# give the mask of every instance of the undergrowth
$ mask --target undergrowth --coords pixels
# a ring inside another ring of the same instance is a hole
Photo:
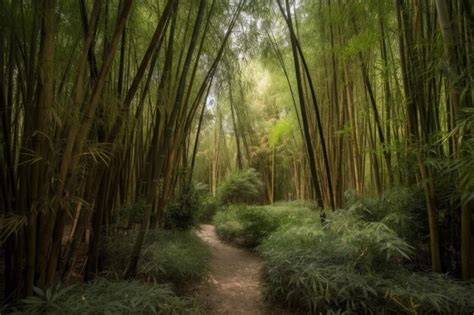
[[[232,206],[218,212],[215,218],[216,231],[221,238],[239,242],[257,250],[265,260],[263,278],[266,298],[273,302],[280,302],[309,314],[471,314],[474,310],[474,284],[454,280],[444,275],[418,271],[413,261],[420,247],[414,240],[425,231],[423,225],[417,226],[417,216],[424,206],[414,191],[391,191],[379,199],[363,199],[351,197],[348,208],[327,213],[326,223],[321,223],[318,211],[312,211],[305,205],[278,204],[272,207]]]
[[[161,241],[154,242],[144,250],[141,267],[141,271],[148,276],[160,281],[170,282],[179,285],[183,285],[200,281],[208,272],[210,257],[211,254],[208,245],[193,233],[188,233],[184,232],[181,234],[169,232],[164,232]]]
[[[168,282],[180,287],[186,284],[200,281],[208,272],[210,256],[211,254],[208,245],[202,240],[192,231],[158,230],[152,230],[147,232],[146,238],[143,247],[143,254],[139,262],[139,273],[151,280],[157,282]],[[105,250],[106,256],[106,269],[109,273],[121,275],[126,265],[137,235],[133,234],[111,238],[107,241]]]
[[[236,171],[227,176],[223,183],[218,187],[217,198],[220,204],[243,203],[253,203],[259,200],[263,191],[263,185],[258,172],[253,169],[248,169],[246,170]]]
[[[318,219],[309,209],[301,205],[294,208],[289,208],[284,204],[280,205],[268,206],[256,206],[234,205],[224,208],[215,215],[214,220],[216,231],[221,239],[234,241],[251,248],[258,246],[263,239],[282,226],[293,224],[298,225],[305,223],[310,224],[316,224]]]
[[[202,209],[208,204],[206,196],[207,186],[201,183],[193,183],[177,194],[166,206],[164,214],[164,228],[169,229],[188,230],[198,225]]]
[[[65,287],[58,286],[44,291],[35,288],[35,295],[20,301],[13,309],[13,314],[79,314],[177,314],[204,314],[201,307],[197,301],[191,298],[177,296],[172,289],[165,285],[150,285],[141,283],[137,281],[111,281],[103,278],[99,278],[89,283]]]
[[[219,204],[218,203],[217,199],[209,195],[204,198],[197,214],[197,221],[202,224],[207,224],[212,223],[213,218],[217,212]]]

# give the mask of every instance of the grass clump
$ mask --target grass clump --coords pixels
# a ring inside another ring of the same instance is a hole
[[[192,231],[166,230],[152,230],[147,232],[146,238],[143,247],[143,254],[139,262],[139,273],[156,282],[168,282],[180,287],[186,284],[199,281],[205,277],[208,271],[211,252],[207,244],[202,240]],[[106,256],[106,269],[110,272],[120,275],[126,266],[137,235],[133,233],[126,236],[115,237],[107,241],[105,250]]]
[[[35,288],[36,295],[20,301],[13,309],[13,314],[119,314],[204,314],[198,302],[191,298],[179,297],[166,285],[150,285],[141,283],[137,281],[111,281],[103,278],[99,278],[89,283],[66,287],[57,287],[43,291]]]

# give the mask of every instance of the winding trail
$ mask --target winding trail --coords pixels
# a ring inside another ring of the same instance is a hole
[[[202,225],[200,231],[196,234],[211,245],[212,251],[211,270],[209,278],[199,289],[201,299],[205,301],[208,314],[239,314],[260,315],[264,314],[283,315],[288,313],[279,310],[269,309],[264,303],[261,291],[260,277],[262,265],[261,258],[246,250],[220,241],[216,234],[214,226],[210,225]]]

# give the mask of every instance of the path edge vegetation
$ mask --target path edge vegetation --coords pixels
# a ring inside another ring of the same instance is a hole
[[[346,212],[349,220],[353,214],[347,196],[378,199],[398,187],[422,192],[424,215],[416,212],[418,228],[427,228],[417,239],[429,260],[417,267],[469,281],[474,277],[473,218],[474,192],[474,109],[474,5],[467,1],[430,0],[423,2],[410,0],[342,2],[333,0],[309,1],[276,0],[238,1],[200,0],[124,0],[32,1],[0,0],[0,237],[5,301],[12,302],[57,288],[57,283],[92,282],[106,270],[107,247],[115,237],[128,235],[126,261],[117,278],[131,283],[144,274],[140,264],[148,258],[147,238],[164,228],[180,229],[197,215],[209,221],[216,211],[236,203],[273,204],[281,200],[310,200],[322,226]],[[239,218],[277,227],[256,207],[255,213],[245,207]],[[252,246],[258,246],[266,235],[263,227],[262,234],[252,233]],[[350,222],[366,229],[365,220]],[[240,222],[230,228],[242,228]]]

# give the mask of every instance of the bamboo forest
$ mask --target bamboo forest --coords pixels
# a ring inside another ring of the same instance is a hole
[[[277,314],[474,314],[474,0],[0,0],[0,296],[0,314]]]

